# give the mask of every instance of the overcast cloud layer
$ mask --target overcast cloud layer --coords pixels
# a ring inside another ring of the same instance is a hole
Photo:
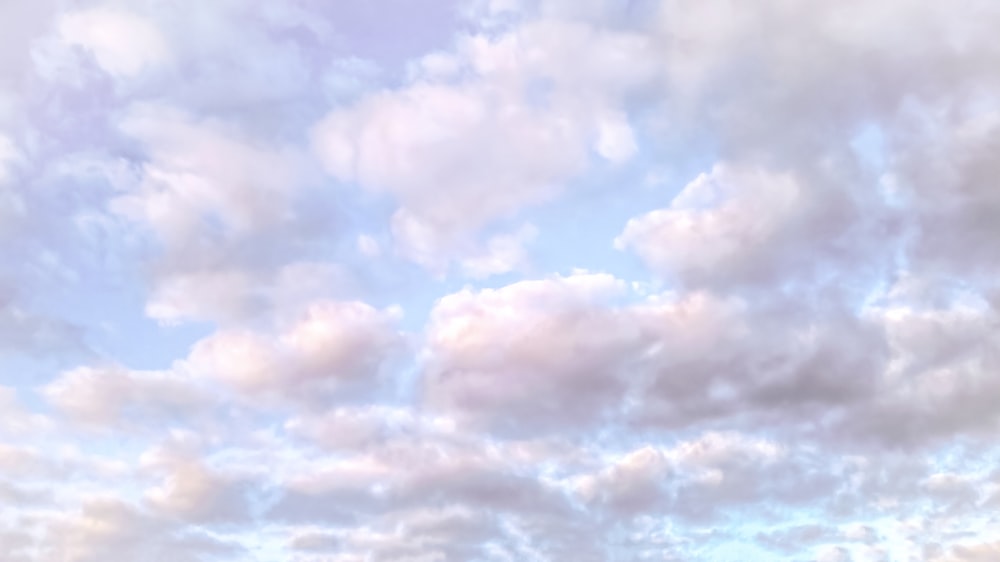
[[[872,561],[990,562],[1000,560],[1000,3],[993,0],[524,0],[323,2],[28,0],[0,2],[0,557],[6,562],[335,562]]]

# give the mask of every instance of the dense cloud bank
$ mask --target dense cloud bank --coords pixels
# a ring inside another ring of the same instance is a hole
[[[45,0],[0,4],[0,554],[11,562],[181,561],[452,561],[764,560],[976,562],[1000,559],[1000,211],[1000,4],[990,0],[925,1],[521,0],[246,3],[226,0],[192,3]]]

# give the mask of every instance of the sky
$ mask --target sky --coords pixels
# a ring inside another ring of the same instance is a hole
[[[1000,4],[994,0],[417,0],[321,1],[12,0],[0,2],[0,557],[6,562],[624,562],[639,561],[994,562],[1000,559],[1000,38]]]

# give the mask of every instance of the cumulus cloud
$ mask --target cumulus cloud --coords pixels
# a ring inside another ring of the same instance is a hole
[[[72,6],[44,1],[0,5],[0,535],[0,552],[13,561],[161,560],[540,561],[787,559],[806,560],[991,560],[997,557],[998,366],[997,174],[1000,11],[995,2],[715,0],[466,0],[423,6],[405,2],[249,4],[224,0],[185,6],[98,0]]]
[[[803,275],[808,276],[824,264],[823,258],[834,259],[852,250],[849,237],[853,219],[859,214],[855,203],[840,188],[845,178],[823,177],[830,171],[814,170],[809,173],[765,169],[720,163],[685,186],[668,207],[629,220],[615,244],[618,248],[633,250],[651,269],[669,278],[676,278],[689,285],[727,288],[740,284],[773,286]]]
[[[754,304],[739,298],[721,298],[709,293],[667,294],[630,306],[614,305],[613,299],[625,292],[623,282],[607,275],[579,273],[566,277],[518,283],[499,289],[456,293],[441,299],[433,311],[428,329],[425,398],[433,406],[444,408],[495,428],[566,426],[614,420],[664,427],[682,427],[696,422],[752,414],[761,424],[810,414],[816,406],[832,407],[862,403],[883,379],[887,353],[879,324],[852,315],[850,311],[803,301]]]
[[[498,235],[488,239],[486,251],[481,255],[468,258],[462,261],[462,269],[468,277],[479,279],[510,272],[527,265],[528,259],[525,246],[533,241],[538,235],[538,229],[530,225],[525,225],[516,231],[509,234]]]
[[[202,459],[196,443],[182,435],[175,435],[166,443],[143,454],[140,460],[143,469],[163,477],[162,483],[149,489],[145,493],[145,501],[154,511],[194,523],[217,522],[237,522],[250,518],[248,488],[241,485],[238,475],[224,474],[212,468]]]
[[[422,60],[411,83],[396,91],[372,93],[351,107],[332,111],[314,130],[314,146],[330,173],[343,181],[354,182],[369,190],[390,193],[401,206],[394,232],[406,254],[420,264],[433,265],[462,255],[462,244],[471,233],[528,206],[546,202],[562,191],[562,184],[583,170],[591,148],[611,162],[623,162],[638,150],[626,115],[615,107],[625,95],[653,79],[645,54],[651,49],[648,39],[641,35],[597,29],[586,24],[544,20],[529,24],[494,39],[482,33],[462,38],[455,54],[432,55]],[[571,64],[573,58],[590,55],[591,63],[584,70]]]
[[[575,131],[552,115],[511,103],[510,114],[501,118],[487,104],[488,97],[499,96],[497,103],[503,103],[503,92],[492,94],[485,88],[459,88],[448,85],[418,84],[399,94],[386,94],[367,100],[354,113],[333,113],[317,130],[317,147],[331,172],[345,181],[353,181],[395,194],[407,209],[407,228],[396,232],[408,247],[413,236],[408,230],[427,229],[435,239],[430,245],[429,251],[454,253],[448,240],[513,212],[522,204],[543,202],[564,176],[580,169],[584,155]],[[442,191],[436,200],[428,199],[428,187]]]
[[[474,292],[467,290],[442,298],[432,311],[428,334],[425,394],[429,404],[446,408],[492,426],[514,428],[523,424],[533,428],[570,425],[599,420],[603,410],[624,394],[623,376],[637,337],[636,329],[623,322],[616,311],[601,305],[623,289],[623,283],[609,275],[581,272],[565,277],[522,282],[499,289]]]
[[[288,248],[296,246],[296,235],[313,227],[301,206],[310,180],[310,164],[296,150],[284,147],[270,147],[219,122],[203,122],[174,108],[147,105],[132,108],[120,125],[123,131],[141,141],[149,152],[149,160],[144,164],[138,184],[109,202],[111,211],[152,231],[165,255],[153,265],[157,275],[146,311],[151,317],[167,322],[190,320],[227,320],[247,315],[252,308],[271,301],[281,277],[265,267],[294,267],[282,253]],[[261,286],[274,288],[259,295]]]
[[[213,416],[213,408],[232,400],[233,395],[220,389],[225,388],[252,399],[247,405],[276,406],[290,400],[304,404],[323,405],[335,398],[350,399],[380,391],[383,367],[403,348],[403,338],[393,327],[398,315],[394,310],[380,311],[360,302],[317,301],[277,333],[239,329],[222,329],[194,343],[187,357],[177,359],[168,369],[160,371],[136,370],[117,365],[79,367],[66,371],[40,389],[43,397],[64,416],[93,427],[114,428],[126,423],[137,429],[159,423],[188,425],[193,421],[200,423]],[[27,423],[12,417],[11,423]]]
[[[63,39],[69,43],[87,49],[95,58],[102,69],[117,77],[131,77],[145,69],[168,61],[170,57],[169,47],[155,24],[140,16],[111,8],[98,7],[62,15],[58,23],[58,30]]]
[[[157,518],[115,498],[97,497],[88,501],[76,512],[67,513],[44,522],[43,535],[46,541],[25,552],[34,554],[36,560],[66,560],[95,561],[117,556],[134,558],[155,557],[168,557],[173,560],[194,562],[221,556],[231,556],[240,552],[239,547],[218,540],[206,534],[176,528],[169,521]]]
[[[128,420],[147,423],[153,419],[166,419],[187,415],[205,403],[206,397],[185,379],[170,372],[151,372],[131,371],[119,366],[101,367],[79,367],[63,373],[54,381],[44,387],[41,394],[59,410],[77,421],[100,426],[115,426]]]
[[[222,330],[200,341],[194,346],[189,357],[179,368],[195,375],[215,378],[242,392],[253,394],[275,394],[307,401],[328,398],[332,393],[344,392],[357,387],[372,388],[382,366],[403,342],[393,327],[395,314],[392,310],[380,311],[362,302],[319,301],[309,306],[301,317],[287,327],[277,336],[245,330]]]
[[[996,343],[991,328],[996,322],[995,311],[983,305],[955,303],[942,308],[935,307],[916,309],[903,305],[880,310],[879,319],[884,324],[891,352],[884,378],[871,399],[849,423],[853,431],[876,436],[888,442],[910,445],[939,439],[943,436],[959,433],[971,436],[993,434],[998,421],[982,397],[993,394],[996,381],[990,376]]]
[[[993,249],[994,224],[990,217],[995,216],[998,201],[989,178],[995,177],[995,160],[989,156],[1000,141],[1000,121],[994,106],[967,115],[951,116],[936,108],[917,117],[907,115],[901,118],[903,131],[893,137],[895,156],[899,162],[892,175],[892,180],[901,197],[910,202],[917,231],[911,247],[911,256],[916,266],[932,275],[959,276],[974,282],[991,284],[992,265],[997,262]]]
[[[669,470],[670,466],[664,453],[651,447],[646,447],[629,453],[609,467],[597,474],[582,477],[577,484],[577,492],[585,502],[603,504],[614,512],[630,514],[662,508],[656,504],[663,502],[666,493],[665,486],[671,476]]]
[[[972,562],[984,561],[989,560],[1000,554],[1000,546],[995,542],[990,543],[981,543],[977,544],[973,543],[959,544],[952,548],[949,554],[937,558],[937,559],[950,561],[957,560]]]

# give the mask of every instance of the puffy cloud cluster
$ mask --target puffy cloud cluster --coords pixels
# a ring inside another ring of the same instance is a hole
[[[990,0],[925,1],[483,0],[422,6],[404,2],[260,4],[224,0],[188,6],[97,0],[0,5],[0,397],[0,552],[13,561],[179,560],[416,561],[551,561],[764,559],[969,562],[999,557],[1000,445],[1000,312],[997,150],[1000,141],[1000,8]]]
[[[600,420],[603,409],[624,393],[623,374],[636,348],[636,329],[621,321],[617,312],[601,304],[621,289],[622,283],[609,275],[581,273],[567,277],[525,282],[476,294],[466,291],[443,297],[432,311],[427,333],[429,355],[424,387],[428,402],[498,426],[525,426],[534,430],[547,426],[565,427]]]
[[[872,230],[889,226],[876,206],[862,222],[860,202],[852,197],[852,183],[863,181],[835,168],[842,163],[829,162],[812,170],[773,169],[721,162],[693,180],[676,195],[668,208],[655,210],[630,220],[615,243],[618,248],[635,252],[651,269],[668,278],[674,278],[688,286],[731,290],[742,286],[763,287],[822,279],[832,264],[841,267],[858,267],[854,255],[863,236],[873,234]]]
[[[703,292],[658,295],[638,304],[614,304],[624,291],[625,283],[608,275],[580,273],[571,276],[524,282],[475,294],[465,291],[444,297],[432,311],[428,330],[425,394],[429,403],[498,429],[538,431],[547,427],[565,430],[600,423],[626,423],[676,428],[736,416],[752,416],[764,423],[811,416],[816,410],[860,405],[889,381],[883,376],[888,354],[881,324],[842,309],[807,301],[774,302],[727,298]]]
[[[622,163],[637,153],[636,138],[627,116],[619,107],[631,93],[655,81],[652,44],[647,36],[624,29],[602,29],[588,22],[543,19],[526,23],[494,36],[480,32],[459,38],[454,53],[434,52],[417,61],[410,82],[398,90],[372,93],[350,107],[334,109],[314,130],[315,147],[329,171],[336,177],[373,191],[390,193],[400,205],[391,226],[404,255],[433,269],[446,268],[449,260],[475,254],[475,231],[509,217],[525,206],[549,201],[563,190],[563,184],[585,170],[591,152],[612,163]],[[585,72],[573,62],[582,59],[589,60]]]
[[[237,329],[220,331],[198,342],[181,368],[195,376],[203,376],[215,378],[249,394],[275,394],[307,401],[327,398],[331,393],[340,392],[354,386],[371,387],[381,368],[403,342],[393,327],[394,311],[379,311],[364,303],[322,301],[310,305],[301,317],[276,336]]]
[[[55,407],[80,422],[97,425],[115,424],[124,419],[136,418],[148,422],[155,419],[189,415],[207,398],[183,379],[170,372],[131,372],[119,366],[109,366],[104,368],[86,367],[76,368],[61,374],[59,378],[45,387],[43,394]]]
[[[159,29],[149,21],[135,14],[108,7],[98,7],[65,14],[60,17],[57,27],[59,35],[70,45],[81,47],[92,53],[100,67],[115,77],[132,77],[146,68],[164,64],[170,55],[166,41]]]

